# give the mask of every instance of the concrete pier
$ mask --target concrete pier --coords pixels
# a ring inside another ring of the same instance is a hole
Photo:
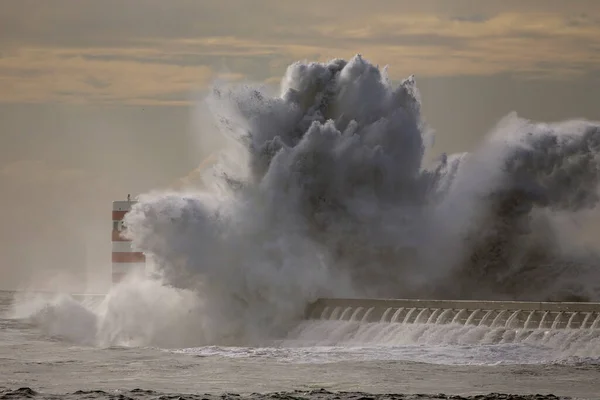
[[[412,324],[417,323],[446,324],[450,323],[468,325],[529,329],[600,329],[600,303],[554,302],[485,301],[416,300],[410,299],[368,299],[320,298],[306,309],[306,318],[321,320],[341,320],[365,322],[398,323]]]

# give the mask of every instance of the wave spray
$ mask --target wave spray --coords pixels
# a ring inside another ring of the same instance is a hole
[[[508,115],[469,153],[443,155],[432,165],[422,165],[433,135],[422,117],[420,96],[413,76],[395,85],[382,70],[357,55],[349,61],[336,59],[327,63],[298,62],[289,66],[281,83],[281,95],[273,96],[252,86],[215,86],[207,101],[217,126],[229,143],[216,165],[205,174],[202,190],[179,192],[154,192],[142,195],[126,218],[127,234],[135,247],[147,253],[155,273],[151,280],[131,280],[114,288],[102,305],[88,311],[94,315],[90,337],[93,342],[168,345],[253,344],[284,335],[301,318],[306,304],[322,296],[421,298],[550,300],[600,300],[599,257],[594,250],[583,250],[561,230],[571,216],[596,208],[600,175],[600,124],[583,120],[544,125]]]

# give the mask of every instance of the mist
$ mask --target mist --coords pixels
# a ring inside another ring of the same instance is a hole
[[[196,145],[197,132],[190,111],[184,108],[83,106],[64,105],[48,106],[2,106],[2,166],[0,170],[0,181],[3,197],[0,213],[3,223],[0,233],[0,288],[5,290],[28,289],[56,291],[105,293],[110,288],[111,252],[110,234],[111,226],[111,202],[160,187],[168,187],[197,166],[210,151]]]

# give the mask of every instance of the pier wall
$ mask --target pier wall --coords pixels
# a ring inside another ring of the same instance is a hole
[[[365,322],[398,323],[423,323],[444,324],[453,323],[494,327],[537,329],[600,329],[600,303],[555,302],[490,301],[394,299],[321,298],[307,307],[305,318],[319,320],[341,320]]]

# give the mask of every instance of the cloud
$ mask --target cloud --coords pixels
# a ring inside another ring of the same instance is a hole
[[[533,14],[503,13],[489,17],[467,18],[461,20],[430,14],[408,15],[404,14],[375,15],[364,18],[362,23],[351,23],[346,26],[328,26],[317,28],[326,43],[334,41],[345,47],[358,46],[362,43],[370,45],[369,52],[376,54],[375,58],[392,58],[400,60],[402,56],[417,67],[414,72],[423,75],[490,75],[504,72],[517,73],[544,72],[559,77],[570,71],[584,73],[600,61],[600,53],[589,51],[600,47],[600,25],[596,19],[589,17],[581,18],[579,24],[573,25],[570,17],[546,13]]]
[[[30,48],[19,50],[0,59],[0,77],[1,81],[0,101],[9,102],[35,102],[58,101],[79,103],[84,102],[108,103],[119,102],[142,104],[155,104],[151,97],[164,95],[175,92],[188,91],[197,86],[202,87],[214,76],[214,72],[207,66],[199,65],[180,65],[147,63],[118,59],[118,55],[125,52],[129,55],[158,53],[150,49],[108,50],[104,51],[114,55],[115,59],[109,60],[84,56],[89,55],[89,50]],[[162,104],[171,102],[162,100]]]
[[[600,2],[581,1],[575,6],[554,0],[522,2],[512,1],[474,3],[469,1],[457,0],[450,6],[442,0],[361,2],[356,0],[320,2],[309,0],[301,4],[263,0],[250,3],[230,0],[196,2],[183,0],[172,2],[153,0],[123,4],[116,0],[102,2],[61,0],[66,7],[23,1],[0,6],[0,102],[78,102],[183,105],[188,100],[185,94],[204,87],[220,73],[225,72],[232,78],[276,82],[290,62],[300,59],[326,60],[337,57],[346,58],[358,53],[377,63],[390,65],[392,78],[401,78],[412,73],[423,76],[487,75],[506,73],[523,76],[562,79],[584,74],[596,68],[600,59]]]

